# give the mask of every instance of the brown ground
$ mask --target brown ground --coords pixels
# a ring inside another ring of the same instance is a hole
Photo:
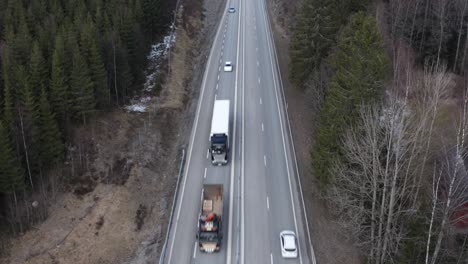
[[[312,136],[314,125],[314,109],[311,103],[313,101],[311,91],[301,91],[292,87],[288,81],[288,65],[289,59],[288,52],[279,52],[278,56],[286,99],[288,103],[288,108],[295,145],[302,185],[304,198],[308,217],[310,230],[317,263],[323,264],[344,263],[348,264],[361,263],[359,253],[352,243],[345,237],[346,232],[340,228],[326,206],[325,201],[321,200],[316,179],[312,174],[310,152],[313,145]],[[289,49],[289,44],[291,33],[291,27],[293,20],[302,1],[298,0],[268,0],[270,15],[276,19],[271,20],[275,41],[276,49],[286,51]]]
[[[159,98],[155,99],[148,113],[129,113],[119,110],[109,113],[101,114],[87,126],[76,130],[75,150],[71,156],[86,163],[87,170],[75,173],[76,177],[71,181],[64,183],[64,189],[48,209],[49,217],[43,222],[21,236],[12,240],[8,254],[0,259],[0,263],[154,263],[158,260],[165,237],[180,161],[180,153],[188,137],[196,103],[196,99],[201,82],[202,72],[206,59],[224,1],[206,0],[203,7],[202,1],[183,1],[177,28],[177,39],[171,59],[171,74]]]

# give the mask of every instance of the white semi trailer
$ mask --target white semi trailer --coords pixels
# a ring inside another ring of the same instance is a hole
[[[230,100],[216,100],[214,104],[212,120],[210,138],[210,149],[212,164],[217,165],[223,165],[228,163],[229,141],[229,118]]]

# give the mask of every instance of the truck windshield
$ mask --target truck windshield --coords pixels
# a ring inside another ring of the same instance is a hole
[[[218,238],[217,232],[200,232],[199,234],[199,238],[200,242],[217,242]]]

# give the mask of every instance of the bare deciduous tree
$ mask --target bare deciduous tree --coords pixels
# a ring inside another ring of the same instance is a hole
[[[384,263],[392,260],[399,252],[401,243],[407,236],[410,221],[420,208],[420,196],[427,169],[426,164],[432,154],[430,151],[433,134],[434,125],[441,101],[449,84],[450,79],[445,71],[445,67],[427,67],[421,77],[407,75],[406,80],[406,92],[402,97],[396,92],[388,92],[387,99],[382,106],[363,106],[360,112],[360,119],[356,126],[350,129],[344,137],[342,147],[345,159],[338,161],[332,169],[335,180],[328,197],[333,204],[345,227],[351,230],[357,244],[368,251],[369,263]],[[417,106],[417,111],[409,106]]]

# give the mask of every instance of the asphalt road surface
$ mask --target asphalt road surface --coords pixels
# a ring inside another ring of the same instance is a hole
[[[227,4],[211,49],[204,75],[199,101],[187,152],[186,161],[165,255],[164,263],[178,264],[189,263],[217,264],[222,263],[316,263],[304,215],[300,184],[298,182],[297,169],[286,111],[271,32],[266,11],[265,0],[228,0]],[[196,242],[197,222],[200,211],[203,184],[224,184],[223,239],[220,252],[211,254],[201,253]],[[213,105],[216,99],[230,99],[230,160],[227,166],[213,166],[208,152],[211,121]],[[283,259],[281,255],[279,233],[285,229],[294,231],[298,238],[299,255],[297,259]],[[232,72],[223,72],[224,61],[233,61],[234,68]],[[228,13],[229,6],[237,10],[233,13]]]

